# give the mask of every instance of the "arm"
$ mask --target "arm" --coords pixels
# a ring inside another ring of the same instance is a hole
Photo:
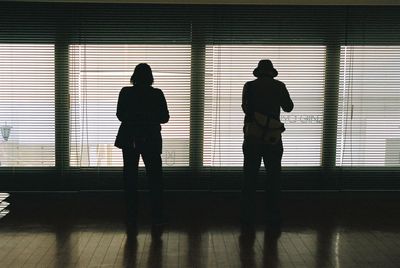
[[[117,109],[116,115],[120,122],[124,121],[123,119],[124,115],[123,94],[123,89],[120,90],[122,91],[120,91],[118,100]]]
[[[160,89],[160,107],[159,105],[160,110],[158,111],[160,111],[159,116],[160,114],[160,123],[163,124],[168,122],[170,117],[169,112],[167,105],[167,103],[164,95],[162,91]]]
[[[242,109],[245,114],[245,116],[244,121],[247,122],[252,121],[254,116],[254,104],[251,100],[250,91],[250,86],[248,82],[244,85],[242,95]]]
[[[287,112],[291,112],[293,110],[294,106],[293,102],[287,89],[285,85],[283,83],[282,93],[281,97],[280,104],[283,110],[283,111]]]
[[[247,115],[251,115],[254,111],[253,112],[254,108],[250,104],[249,91],[249,87],[248,83],[246,83],[243,88],[242,95],[242,108],[243,112]]]

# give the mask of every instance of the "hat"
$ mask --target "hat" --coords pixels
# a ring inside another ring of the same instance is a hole
[[[272,63],[270,60],[264,59],[259,61],[257,68],[254,69],[253,74],[256,77],[260,77],[264,75],[267,75],[269,71],[271,73],[272,77],[276,77],[278,75],[278,71],[274,68]]]

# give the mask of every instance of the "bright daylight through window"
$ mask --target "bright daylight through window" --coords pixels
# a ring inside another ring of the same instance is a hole
[[[55,166],[55,114],[54,45],[50,44],[0,44],[0,126],[1,130],[0,145],[0,167],[22,167]]]
[[[342,46],[341,51],[341,58],[338,119],[336,166],[400,166],[400,96],[399,92],[400,84],[400,46]]]
[[[281,113],[281,119],[287,130],[283,135],[283,141],[285,150],[282,163],[283,166],[319,166],[320,162],[324,103],[325,46],[293,46],[215,45],[206,47],[205,127],[204,140],[204,166],[243,166],[242,146],[243,138],[242,128],[244,115],[241,108],[242,89],[245,82],[256,78],[251,73],[261,58],[270,58],[279,73],[277,78],[285,83],[295,104],[295,108],[292,113]]]
[[[170,122],[162,126],[164,166],[189,166],[191,45],[69,45],[69,57],[70,130],[69,137],[71,166],[93,167],[122,166],[121,151],[113,146],[119,123],[115,115],[119,90],[124,86],[129,86],[129,80],[136,64],[147,61],[153,69],[155,78],[154,86],[162,89],[167,99],[171,117]],[[321,166],[321,157],[325,72],[325,47],[305,45],[206,45],[205,61],[204,136],[203,165],[216,167],[233,166],[242,166],[243,155],[241,149],[243,138],[242,128],[244,115],[241,109],[241,95],[244,82],[254,79],[252,72],[261,58],[270,58],[279,72],[278,79],[286,84],[296,106],[292,113],[282,113],[281,118],[287,130],[283,135],[284,148],[283,166]],[[340,72],[337,129],[336,166],[400,166],[400,137],[399,78],[400,46],[342,46],[340,54]],[[54,44],[0,44],[0,124],[2,137],[0,143],[0,167],[39,166],[55,166],[55,87]]]
[[[190,57],[191,49],[189,45],[71,45],[69,53],[70,60],[69,67],[70,83],[70,160],[71,166],[122,166],[122,151],[113,146],[120,122],[116,117],[116,107],[120,89],[124,86],[130,86],[129,81],[135,66],[143,62],[147,63],[152,67],[155,81],[153,86],[162,89],[167,100],[171,118],[167,124],[162,125],[163,147],[163,166],[189,166],[190,96]]]

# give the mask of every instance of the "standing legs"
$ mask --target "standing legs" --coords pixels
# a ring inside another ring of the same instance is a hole
[[[280,224],[281,219],[280,212],[280,194],[281,182],[280,178],[281,166],[281,162],[283,151],[282,144],[269,145],[265,144],[256,144],[245,141],[243,144],[244,162],[244,175],[242,187],[241,214],[242,223],[250,223],[254,222],[256,203],[255,196],[256,198],[257,177],[261,162],[262,157],[267,171],[267,175],[265,178],[265,193],[266,215],[267,224]]]
[[[164,220],[163,217],[163,185],[162,168],[162,164],[161,155],[156,153],[142,153],[143,160],[145,164],[149,185],[150,191],[150,196],[152,208],[152,217],[154,222],[159,223]]]
[[[259,153],[256,145],[249,143],[245,141],[243,144],[244,162],[244,174],[242,186],[241,215],[241,221],[245,224],[254,222],[256,202],[255,201],[256,188],[257,176],[260,166],[261,162],[261,156]]]
[[[138,170],[139,154],[132,148],[123,149],[123,156],[124,166],[123,170],[124,190],[125,199],[126,207],[126,217],[128,223],[135,223],[137,218],[137,211],[138,207],[137,202],[137,192]]]
[[[266,215],[267,224],[279,225],[281,221],[280,208],[280,199],[281,181],[280,177],[281,169],[281,161],[283,152],[283,148],[281,144],[277,144],[271,146],[265,153],[263,156],[264,163],[267,172],[267,176],[265,182],[265,201]]]

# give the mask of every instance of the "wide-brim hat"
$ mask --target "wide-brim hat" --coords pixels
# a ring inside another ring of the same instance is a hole
[[[256,78],[257,77],[272,75],[272,77],[274,77],[278,76],[278,71],[274,68],[272,63],[270,60],[264,59],[259,61],[257,68],[254,69],[253,74]]]

